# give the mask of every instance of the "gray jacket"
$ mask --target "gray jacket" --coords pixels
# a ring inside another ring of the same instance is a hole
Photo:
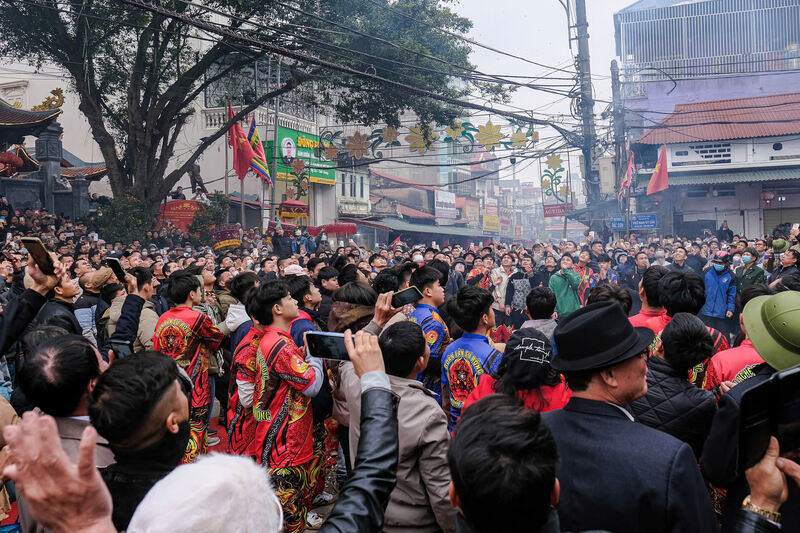
[[[430,392],[418,381],[389,375],[392,391],[400,397],[398,413],[399,459],[397,471],[397,484],[391,494],[384,518],[384,533],[403,533],[407,532],[430,533],[441,531],[448,533],[454,533],[456,509],[450,504],[448,491],[451,478],[446,456],[449,439],[446,416]],[[341,369],[342,385],[346,395],[350,416],[350,444],[351,458],[355,459],[360,435],[360,382],[354,371],[351,363],[346,363]]]
[[[520,328],[532,328],[536,329],[545,335],[549,339],[553,339],[553,332],[557,324],[556,320],[552,318],[546,319],[538,319],[528,320],[523,323]]]

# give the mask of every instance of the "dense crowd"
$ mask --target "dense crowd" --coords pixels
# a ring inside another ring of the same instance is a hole
[[[798,450],[782,448],[774,437],[752,464],[741,464],[741,401],[746,392],[800,362],[800,246],[797,229],[787,226],[770,238],[747,239],[726,228],[698,238],[675,236],[607,242],[596,240],[426,247],[397,243],[368,250],[354,242],[336,248],[323,232],[314,239],[302,231],[243,232],[240,247],[217,252],[172,227],[149,232],[144,242],[106,242],[98,232],[95,217],[76,222],[42,212],[18,212],[1,202],[0,325],[0,421],[6,482],[0,506],[7,513],[15,501],[23,531],[94,531],[380,532],[611,531],[615,532],[800,531]],[[349,362],[322,358],[306,349],[308,334],[318,331],[343,333]],[[38,236],[51,251],[56,273],[48,276],[19,243],[22,236]],[[418,291],[413,303],[394,307],[393,296],[412,287]],[[108,265],[116,258],[126,272],[121,280]]]

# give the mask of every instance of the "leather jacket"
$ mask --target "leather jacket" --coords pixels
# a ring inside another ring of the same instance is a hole
[[[362,437],[359,442],[355,468],[352,476],[342,491],[329,517],[320,529],[320,533],[370,533],[382,531],[384,515],[391,493],[395,486],[398,461],[398,411],[399,397],[389,390],[382,388],[373,388],[361,393],[361,431]]]
[[[741,509],[738,515],[736,525],[734,526],[733,533],[770,533],[783,531],[781,526],[769,520],[765,517],[752,511]]]
[[[40,309],[34,322],[38,325],[49,325],[58,326],[64,328],[67,332],[72,334],[81,335],[83,330],[74,312],[74,305],[73,303],[55,299],[51,299]]]

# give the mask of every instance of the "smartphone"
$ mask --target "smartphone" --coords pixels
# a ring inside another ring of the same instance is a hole
[[[416,286],[410,286],[410,287],[394,294],[392,297],[391,305],[395,309],[403,307],[408,304],[418,302],[423,296]]]
[[[308,331],[305,336],[307,353],[312,356],[324,359],[328,359],[340,361],[349,361],[349,356],[345,346],[343,333]]]
[[[107,263],[119,281],[123,286],[127,286],[126,275],[125,271],[121,265],[120,261],[116,258],[106,258]]]
[[[50,275],[54,274],[54,264],[50,255],[40,239],[35,237],[22,237],[20,241],[28,251],[41,271],[46,275]]]
[[[133,354],[133,351],[130,342],[116,339],[112,339],[108,342],[110,342],[111,348],[114,352],[117,359],[125,358]]]
[[[768,448],[771,435],[777,437],[782,453],[800,449],[800,365],[773,374],[768,381],[763,382],[744,393],[741,400],[738,454],[738,472],[743,474],[745,470],[759,462]]]

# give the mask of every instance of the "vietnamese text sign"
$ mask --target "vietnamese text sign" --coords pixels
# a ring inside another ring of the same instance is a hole
[[[168,221],[181,230],[186,232],[191,224],[195,213],[200,207],[198,202],[189,200],[171,200],[160,205],[159,212],[159,225],[163,225]]]
[[[477,228],[481,227],[480,212],[480,203],[478,199],[474,198],[465,198],[464,217],[468,220],[467,225],[468,227]]]
[[[455,193],[445,191],[435,190],[435,216],[438,218],[457,219],[456,198]]]
[[[637,230],[658,229],[658,216],[654,213],[639,213],[630,215],[630,230]],[[616,231],[625,231],[626,228],[625,215],[616,215],[609,218],[609,229]]]
[[[500,232],[500,219],[498,211],[498,206],[497,199],[493,198],[487,198],[485,202],[485,210],[483,218],[483,231],[489,233],[496,234]]]
[[[278,178],[285,180],[289,179],[296,159],[303,161],[310,182],[331,185],[335,185],[335,162],[327,160],[321,150],[318,136],[279,126],[278,131]],[[265,151],[271,170],[272,141],[265,143]]]
[[[545,218],[552,217],[561,217],[565,216],[566,212],[572,209],[572,203],[561,203],[555,204],[543,205],[543,214]]]

